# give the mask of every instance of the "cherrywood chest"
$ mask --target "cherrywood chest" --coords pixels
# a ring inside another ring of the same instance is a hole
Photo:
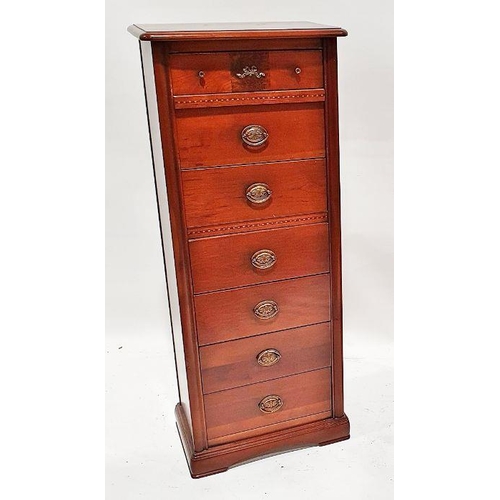
[[[349,425],[343,403],[342,320],[339,157],[337,94],[337,38],[348,35],[342,28],[302,23],[277,23],[157,25],[131,25],[128,30],[139,38],[177,370],[179,401],[174,414],[192,477],[202,477],[252,459],[298,447],[331,443],[349,438]]]

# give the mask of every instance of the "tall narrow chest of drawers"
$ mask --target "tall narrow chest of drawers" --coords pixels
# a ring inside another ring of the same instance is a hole
[[[201,477],[258,457],[304,446],[329,444],[349,438],[349,424],[343,404],[342,320],[339,157],[337,95],[337,38],[348,34],[342,28],[306,23],[256,23],[242,24],[132,25],[128,30],[139,38],[175,352],[179,397],[175,412],[178,428],[192,477]]]

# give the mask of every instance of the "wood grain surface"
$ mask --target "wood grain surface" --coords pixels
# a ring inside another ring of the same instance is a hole
[[[248,285],[328,272],[329,268],[328,245],[328,224],[322,223],[247,233],[199,239],[189,242],[194,291],[200,293]],[[272,250],[276,255],[276,262],[272,267],[264,270],[254,268],[251,261],[253,254],[264,249]]]
[[[210,443],[213,439],[247,430],[264,427],[269,425],[325,412],[331,410],[331,393],[330,370],[327,368],[314,371],[264,382],[234,389],[209,394],[205,396],[205,401],[208,439]],[[268,395],[278,395],[284,402],[283,407],[274,413],[263,413],[259,408],[259,402]]]
[[[330,278],[328,274],[258,285],[229,291],[199,295],[195,297],[195,303],[198,331],[199,344],[203,345],[251,336],[263,333],[328,321],[330,316]],[[274,318],[266,320],[258,319],[253,312],[254,306],[264,300],[273,300],[278,304],[279,312]]]
[[[222,40],[227,41],[245,39],[264,39],[271,40],[276,39],[347,36],[347,31],[341,28],[316,23],[296,21],[298,22],[244,22],[222,23],[188,23],[166,24],[134,24],[128,27],[128,31],[141,40],[163,42],[161,41],[192,40]]]
[[[274,39],[244,39],[222,40],[217,39],[207,40],[193,40],[185,41],[180,40],[172,41],[168,43],[170,53],[229,52],[233,51],[278,50],[322,49],[322,41],[317,38],[276,38]]]
[[[174,97],[174,105],[176,109],[209,108],[267,105],[294,103],[325,102],[325,92],[321,89],[300,89],[302,90],[270,91],[236,92],[230,93],[198,94],[191,94]]]
[[[167,70],[164,48],[152,43],[152,54],[161,140],[161,146],[157,145],[152,136],[150,136],[152,150],[161,147],[156,153],[164,161],[164,165],[155,163],[154,176],[158,195],[166,189],[168,200],[168,214],[158,208],[161,229],[170,227],[171,231],[178,299],[180,309],[181,329],[172,327],[174,345],[177,353],[184,353],[186,370],[179,364],[175,364],[179,385],[179,396],[190,419],[195,451],[199,451],[207,447],[206,431],[197,341],[193,297],[192,280],[181,186],[181,171],[176,168],[175,149],[175,140],[171,124],[173,120],[173,101],[168,89],[170,88],[169,75]],[[167,243],[162,236],[162,243],[164,258],[168,258]],[[165,174],[156,175],[156,170]],[[170,300],[167,281],[167,296]],[[163,188],[160,192],[160,184]]]
[[[168,197],[168,214],[163,203],[158,203],[161,228],[171,228],[177,291],[174,306],[179,306],[181,329],[174,334],[175,351],[184,354],[185,363],[178,363],[179,403],[175,409],[178,427],[192,476],[201,477],[226,470],[230,465],[300,446],[327,444],[349,438],[349,422],[344,413],[343,383],[339,141],[337,91],[337,38],[348,34],[344,29],[300,21],[296,23],[254,23],[158,25],[133,25],[128,30],[140,39],[144,69],[151,49],[156,90],[146,78],[145,88],[152,124],[159,122],[159,135],[153,129],[151,140],[159,202]],[[269,135],[263,146],[246,146],[240,133],[248,125],[264,127]],[[264,204],[253,204],[244,196],[249,185],[266,184],[273,194]],[[255,269],[251,255],[263,249],[274,253],[277,261],[267,269]],[[279,396],[284,404],[276,412],[263,413],[258,403],[269,394]],[[257,356],[267,349],[273,349],[280,361],[267,367],[257,363]],[[275,317],[261,320],[253,309],[262,301],[274,307]]]
[[[323,77],[322,54],[321,50],[289,50],[285,51],[260,51],[226,52],[191,54],[174,54],[170,56],[169,62],[174,95],[193,94],[202,94],[264,90],[310,89],[323,88]],[[259,77],[254,75],[244,76],[244,68],[257,67]],[[296,73],[296,68],[300,68],[300,73]],[[204,76],[200,77],[200,70]]]
[[[203,347],[200,350],[200,357],[204,392],[208,393],[236,387],[326,367],[331,365],[331,352],[330,323],[324,323],[316,325],[291,329]],[[257,360],[259,354],[268,349],[277,350],[280,356],[279,360],[270,366],[262,366]]]
[[[208,109],[184,109],[176,111],[177,145],[181,168],[189,168],[263,162],[281,160],[316,158],[325,157],[324,108],[322,102],[300,104],[232,107]],[[247,125],[260,125],[266,129],[269,135],[267,142],[261,147],[249,147],[242,141],[241,132]]]
[[[334,415],[338,417],[344,415],[343,376],[343,316],[342,293],[342,263],[341,240],[341,196],[338,109],[337,89],[338,85],[337,74],[337,39],[324,40],[325,66],[325,79],[328,90],[328,98],[326,103],[327,137],[328,156],[327,160],[328,206],[330,218],[329,230],[330,234],[330,247],[329,251],[331,264],[332,314],[333,362],[332,370],[334,407]]]
[[[327,203],[326,196],[326,177],[325,160],[313,160],[259,164],[245,166],[183,171],[182,177],[187,227],[196,227],[287,216],[291,214],[298,215],[312,213],[326,212]],[[270,199],[263,204],[251,203],[246,196],[246,189],[255,183],[263,183],[268,185],[272,192]]]

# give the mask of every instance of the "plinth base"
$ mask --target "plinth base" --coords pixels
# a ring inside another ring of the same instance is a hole
[[[338,418],[330,418],[285,429],[250,438],[239,440],[234,442],[216,446],[198,452],[194,450],[193,442],[188,422],[181,404],[177,404],[175,411],[177,426],[192,478],[198,478],[226,471],[230,467],[260,458],[300,448],[312,446],[322,446],[349,439],[350,425],[346,414]]]

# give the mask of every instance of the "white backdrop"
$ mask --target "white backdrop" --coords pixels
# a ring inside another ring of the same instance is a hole
[[[202,494],[209,498],[264,498],[274,493],[298,495],[314,493],[317,498],[330,498],[334,492],[344,500],[392,499],[392,305],[393,301],[392,244],[393,44],[392,1],[357,0],[293,2],[281,0],[236,3],[222,0],[166,3],[158,0],[107,0],[106,64],[106,294],[107,298],[106,395],[107,500],[149,499]],[[341,26],[349,31],[349,37],[338,39],[343,242],[345,367],[346,412],[351,419],[351,440],[336,445],[303,450],[263,460],[197,481],[190,479],[175,428],[173,410],[177,397],[149,143],[137,40],[125,31],[131,23],[265,21],[281,21],[304,20]]]

